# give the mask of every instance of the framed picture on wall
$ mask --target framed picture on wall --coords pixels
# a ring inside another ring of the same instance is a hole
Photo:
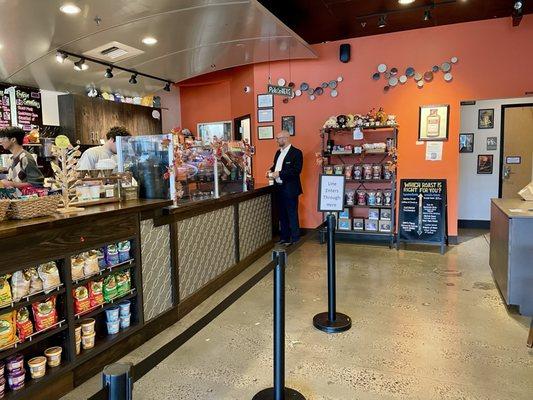
[[[257,130],[258,134],[258,139],[260,140],[264,140],[273,139],[274,137],[274,129],[273,125],[268,125],[266,126],[258,126]]]
[[[272,108],[267,108],[265,109],[258,109],[257,122],[259,123],[274,122],[274,109]]]
[[[282,116],[281,119],[281,129],[284,130],[288,131],[291,136],[295,136],[295,116]]]
[[[462,153],[473,153],[474,149],[474,134],[472,133],[464,133],[459,135],[459,152]]]
[[[494,109],[480,109],[478,112],[478,129],[490,129],[494,128]]]
[[[497,150],[498,140],[498,138],[496,137],[488,137],[487,140],[487,151],[492,151]]]
[[[260,108],[267,108],[272,107],[274,106],[274,102],[273,95],[271,94],[258,94],[257,97],[257,107]]]
[[[493,172],[493,155],[478,155],[477,168],[477,174],[492,174]]]
[[[419,107],[419,130],[418,141],[443,141],[448,140],[448,138],[449,105],[425,105]]]

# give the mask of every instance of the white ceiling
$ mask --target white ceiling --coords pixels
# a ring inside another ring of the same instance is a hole
[[[113,79],[104,78],[105,67],[91,62],[88,71],[74,71],[72,62],[77,60],[70,57],[62,65],[56,62],[55,55],[58,48],[78,55],[114,40],[145,52],[115,64],[176,82],[216,70],[271,60],[310,58],[317,57],[309,45],[255,0],[64,0],[0,0],[0,81],[60,91],[80,92],[93,85],[98,89],[113,92],[118,91],[125,95],[142,95],[160,90],[165,83],[139,76],[137,85],[128,84],[130,74],[115,70]],[[78,15],[66,15],[58,9],[65,3],[74,3],[82,9]],[[151,47],[140,42],[144,36],[154,36],[159,42]],[[97,16],[102,19],[98,26],[94,20]]]

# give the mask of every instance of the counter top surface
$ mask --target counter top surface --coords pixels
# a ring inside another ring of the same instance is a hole
[[[492,199],[492,202],[505,214],[510,218],[533,218],[533,201],[526,201],[516,198],[511,199]]]
[[[139,199],[122,202],[112,203],[85,207],[83,211],[69,214],[65,214],[57,213],[48,217],[37,218],[22,220],[9,220],[0,222],[0,238],[20,234],[38,229],[46,229],[52,227],[70,223],[76,223],[81,221],[111,214],[119,214],[140,212],[153,209],[167,207],[173,203],[169,200],[156,200]]]

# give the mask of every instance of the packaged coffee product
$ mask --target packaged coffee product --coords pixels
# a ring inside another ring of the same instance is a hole
[[[92,253],[85,253],[84,256],[84,275],[87,276],[98,274],[100,270],[98,263],[98,258],[96,254]]]
[[[116,274],[117,292],[117,296],[120,297],[126,295],[131,289],[131,285],[130,272],[128,269],[127,271],[121,272]]]
[[[30,276],[30,289],[29,294],[31,295],[35,293],[39,292],[43,290],[43,284],[42,280],[39,276],[36,268],[30,268],[27,270]]]
[[[374,191],[368,191],[367,194],[367,203],[369,206],[373,206],[376,205],[376,192]]]
[[[380,206],[383,205],[383,192],[380,190],[379,189],[376,193],[376,205]]]
[[[11,280],[11,285],[13,301],[19,301],[23,297],[30,295],[30,273],[26,270],[24,271],[18,271],[13,274]]]
[[[382,165],[378,164],[374,164],[372,167],[372,179],[377,180],[381,179],[382,169]]]
[[[353,179],[356,180],[361,180],[363,175],[363,167],[360,165],[354,165],[353,170]]]
[[[103,288],[103,280],[94,280],[96,281],[89,282],[88,287],[89,285],[89,294],[90,304],[91,308],[100,305],[104,303]]]
[[[392,201],[392,192],[390,191],[385,191],[384,194],[384,205],[389,206],[391,205]]]
[[[383,171],[383,178],[387,180],[393,179],[392,178],[392,172],[389,166],[384,166]]]
[[[110,275],[104,279],[103,286],[103,294],[105,302],[110,302],[108,301],[112,300],[117,297],[117,288],[116,279],[114,275]]]
[[[372,165],[370,164],[364,164],[363,167],[363,178],[366,180],[371,180],[372,178]]]
[[[52,326],[58,322],[58,318],[55,306],[56,302],[56,295],[50,297],[43,302],[37,302],[32,304],[33,315],[35,323],[36,332],[46,329]]]
[[[357,191],[357,205],[366,205],[366,192],[361,190],[359,191]]]
[[[11,312],[0,315],[0,347],[7,346],[17,341],[16,330],[16,311],[11,311]]]
[[[352,178],[353,169],[353,165],[346,165],[344,168],[344,173],[345,177],[347,180],[351,180]]]
[[[130,254],[131,246],[130,241],[122,241],[124,242],[119,242],[117,245],[118,249],[119,259],[120,263],[128,261],[130,258]]]
[[[108,265],[111,266],[119,264],[119,258],[117,246],[113,244],[106,246],[105,257],[106,255],[106,260]]]
[[[344,170],[344,165],[335,165],[334,168],[334,174],[337,175],[342,175]]]
[[[85,262],[83,258],[77,257],[75,258],[71,258],[71,271],[72,279],[75,280],[79,280],[83,279],[85,275],[84,272],[84,268]]]
[[[46,294],[61,284],[61,282],[58,269],[55,262],[52,261],[47,263],[43,264],[38,267],[38,273],[43,282],[43,288]]]
[[[21,342],[25,340],[29,336],[33,334],[33,325],[30,318],[29,310],[25,307],[21,307],[17,312],[16,322],[17,332],[18,337]]]
[[[88,289],[83,285],[73,289],[74,304],[75,312],[77,314],[83,313],[87,311],[91,308]]]
[[[346,205],[349,206],[353,206],[355,201],[355,190],[349,190],[347,191],[346,192]]]
[[[325,165],[327,166],[324,166],[324,174],[328,175],[332,175],[333,173],[333,166],[329,165]]]
[[[9,276],[10,275],[2,275],[4,276],[0,276],[0,307],[4,307],[9,305],[12,301],[12,297],[11,288],[8,280]]]
[[[98,249],[100,250],[95,250],[95,254],[96,254],[98,260],[98,264],[100,269],[104,269],[108,266],[107,265],[103,249]]]

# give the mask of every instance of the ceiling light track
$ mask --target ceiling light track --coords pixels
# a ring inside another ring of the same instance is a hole
[[[365,20],[375,18],[381,18],[385,16],[410,12],[420,10],[429,10],[427,9],[433,10],[439,7],[446,6],[454,4],[458,2],[457,0],[446,0],[438,3],[434,3],[430,5],[422,5],[410,7],[402,7],[401,9],[397,9],[376,13],[359,16],[355,17],[356,20]]]
[[[56,53],[64,55],[66,59],[66,57],[79,58],[79,60],[74,64],[79,65],[89,62],[101,65],[107,67],[106,76],[110,78],[114,75],[108,76],[107,72],[111,72],[111,70],[118,70],[126,72],[132,74],[132,78],[135,76],[135,80],[134,78],[135,84],[137,76],[140,76],[159,81],[166,83],[165,89],[168,83],[169,89],[171,84],[175,83],[171,80],[148,74],[144,73],[131,69],[115,65],[96,59],[77,54],[62,50],[60,50]],[[132,80],[130,77],[130,81]]]

